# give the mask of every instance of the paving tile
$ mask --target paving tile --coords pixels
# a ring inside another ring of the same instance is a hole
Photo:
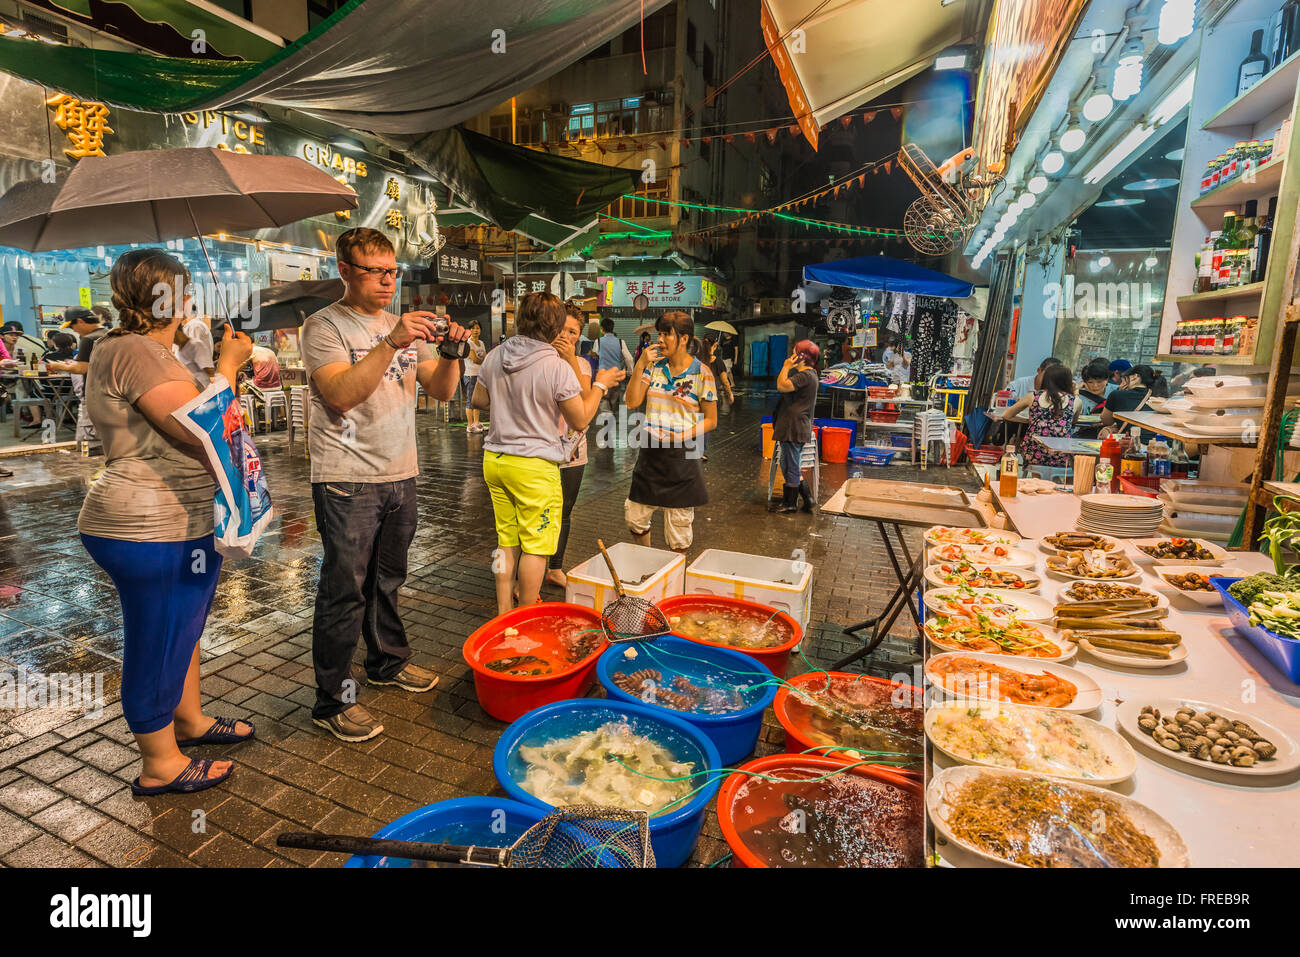
[[[0,858],[0,862],[9,867],[78,868],[96,866],[97,862],[92,857],[48,834],[43,834],[30,842]]]
[[[112,741],[102,739],[74,753],[73,757],[105,772],[113,772],[139,759],[139,755],[137,751]]]
[[[58,780],[83,766],[81,762],[67,756],[55,750],[49,750],[19,765],[17,769],[42,781],[50,783]]]
[[[109,820],[106,816],[75,800],[66,798],[30,817],[31,822],[52,833],[66,842],[73,843],[90,831]]]
[[[0,789],[0,806],[22,817],[29,817],[60,800],[61,796],[57,790],[33,778],[23,777]]]
[[[0,809],[0,858],[34,839],[41,834],[40,830],[25,820],[6,811]]]

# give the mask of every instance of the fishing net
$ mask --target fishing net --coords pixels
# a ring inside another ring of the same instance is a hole
[[[598,545],[608,567],[618,597],[603,608],[601,623],[606,639],[611,643],[647,640],[665,635],[671,630],[668,620],[656,605],[640,597],[626,595],[621,581],[602,540],[598,540]]]
[[[639,868],[656,866],[650,842],[647,812],[588,805],[575,805],[552,812],[522,835],[511,849],[508,866],[512,868]]]

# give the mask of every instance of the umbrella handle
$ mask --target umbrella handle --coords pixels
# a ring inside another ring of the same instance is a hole
[[[624,589],[610,557],[602,540],[598,539],[598,546],[610,572],[617,593],[620,598],[625,597]]]

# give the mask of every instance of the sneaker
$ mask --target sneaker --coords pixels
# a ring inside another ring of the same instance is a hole
[[[382,733],[385,728],[364,708],[358,704],[353,704],[344,711],[326,718],[312,718],[314,724],[327,730],[337,738],[346,742],[358,742],[368,740]]]
[[[370,685],[394,685],[412,692],[426,692],[431,690],[437,685],[439,678],[436,674],[429,670],[408,663],[395,675],[389,679],[370,679]]]

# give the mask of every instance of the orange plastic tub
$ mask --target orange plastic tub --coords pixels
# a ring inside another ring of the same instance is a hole
[[[509,722],[540,706],[567,699],[584,697],[594,683],[597,660],[608,644],[602,635],[599,615],[590,608],[570,603],[539,603],[515,609],[482,625],[467,638],[462,650],[464,659],[473,671],[475,690],[481,707],[492,717]],[[564,640],[586,642],[585,654],[577,661],[569,661]],[[510,669],[497,671],[487,667],[487,663],[509,658],[530,659],[517,662]],[[540,674],[509,674],[508,670],[523,671],[550,669]],[[506,629],[513,629],[518,634],[506,635]]]
[[[827,426],[823,428],[821,442],[823,462],[837,464],[845,463],[848,457],[852,434],[851,430],[844,428]]]
[[[781,677],[786,674],[792,651],[802,638],[802,630],[798,622],[789,615],[774,608],[759,603],[734,598],[704,594],[687,594],[668,597],[658,604],[670,621],[684,612],[703,609],[733,611],[762,620],[767,619],[788,632],[788,637],[779,644],[768,648],[744,648],[717,641],[710,641],[689,636],[674,630],[673,634],[691,641],[737,651],[759,661],[775,675]]]
[[[762,455],[764,460],[768,460],[772,459],[774,452],[773,423],[762,423],[761,426]]]
[[[921,690],[911,685],[862,674],[839,672],[810,671],[788,679],[788,685],[779,688],[773,702],[773,712],[786,734],[785,747],[788,752],[797,753],[819,748],[829,748],[836,744],[849,744],[842,741],[828,741],[824,735],[814,733],[789,706],[793,689],[809,689],[816,692],[826,688],[828,680],[844,680],[866,683],[868,690],[898,707],[910,707],[915,709],[918,728],[922,719],[924,698]],[[915,770],[889,767],[891,771],[913,777],[922,775],[919,759]],[[835,752],[830,754],[852,756],[852,752]],[[923,746],[918,736],[917,751],[921,751]]]
[[[802,783],[845,768],[854,762],[832,758],[793,754],[775,754],[744,763],[722,783],[718,798],[717,811],[720,828],[733,854],[732,867],[764,868],[782,865],[773,863],[770,846],[766,854],[754,842],[756,827],[775,833],[777,823],[787,816],[809,785]],[[901,821],[891,843],[906,851],[891,866],[922,866],[924,858],[922,816],[923,799],[921,782],[879,766],[858,766],[841,773],[892,786],[909,794],[915,807],[915,821]],[[751,779],[757,774],[787,779],[788,783]],[[813,863],[792,861],[786,866],[817,866]]]

